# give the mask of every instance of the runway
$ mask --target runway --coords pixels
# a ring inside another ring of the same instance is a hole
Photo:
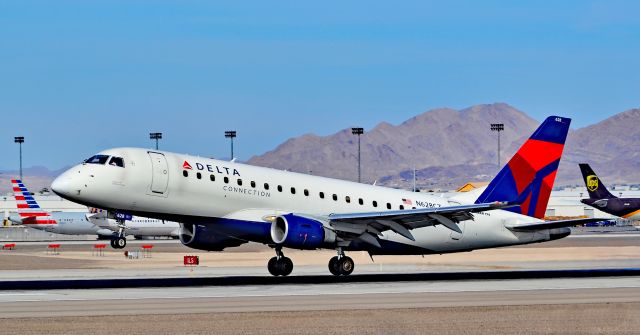
[[[444,307],[605,303],[640,303],[640,277],[625,277],[497,280],[408,281],[357,283],[257,285],[164,288],[131,288],[94,290],[72,289],[67,290],[15,291],[0,291],[0,316],[5,317],[29,317],[46,311],[47,316],[83,316],[149,314],[179,314],[235,312],[298,311],[303,310],[372,309]]]
[[[423,334],[427,332],[442,334],[485,333],[523,333],[634,334],[640,326],[640,264],[637,236],[608,235],[581,237],[522,247],[485,250],[459,254],[426,256],[377,257],[373,263],[365,254],[351,253],[357,261],[357,272],[347,278],[335,278],[327,273],[325,261],[332,253],[324,251],[288,252],[297,264],[293,276],[284,278],[269,277],[264,268],[264,260],[271,256],[272,250],[251,247],[231,253],[200,253],[204,266],[192,269],[179,265],[184,247],[171,241],[158,243],[152,258],[129,260],[122,257],[121,252],[108,252],[102,257],[92,256],[87,244],[72,244],[58,256],[47,255],[40,244],[29,245],[14,252],[3,253],[0,259],[7,268],[0,271],[0,328],[6,334],[151,334],[240,334],[244,333],[311,334],[345,333],[350,334]]]

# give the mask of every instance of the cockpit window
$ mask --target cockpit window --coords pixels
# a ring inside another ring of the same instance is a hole
[[[114,156],[114,157],[111,158],[109,162],[109,165],[121,167],[124,167],[124,162],[123,158]]]
[[[108,155],[95,155],[84,161],[86,162],[83,163],[92,164],[97,164],[104,165],[107,161],[109,157]]]

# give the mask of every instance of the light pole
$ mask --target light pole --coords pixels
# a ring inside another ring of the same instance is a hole
[[[363,128],[359,127],[353,127],[352,130],[352,134],[357,135],[358,137],[358,181],[360,184],[361,180],[361,150],[360,137],[363,133]]]
[[[500,171],[501,166],[500,157],[500,132],[503,131],[504,131],[504,124],[502,123],[492,123],[491,126],[491,131],[495,131],[498,132],[498,150],[497,154],[498,162],[498,168]]]
[[[236,136],[236,131],[225,131],[225,138],[229,138],[230,139],[231,149],[231,155],[230,159],[233,160],[234,156],[234,153],[233,140]]]
[[[14,137],[14,143],[18,143],[19,145],[19,152],[20,176],[20,180],[24,179],[23,178],[22,159],[22,143],[24,143],[24,137],[22,136],[16,136],[18,137]]]
[[[162,139],[162,133],[160,132],[153,132],[151,133],[150,134],[150,139],[155,140],[155,149],[158,150],[158,145],[159,139]]]

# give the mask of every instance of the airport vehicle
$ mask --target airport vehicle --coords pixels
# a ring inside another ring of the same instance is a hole
[[[370,255],[385,254],[423,255],[447,253],[556,240],[570,235],[569,227],[603,219],[585,219],[545,222],[543,218],[569,128],[570,119],[552,116],[546,119],[477,199],[470,199],[466,196],[443,198],[432,195],[217,160],[141,148],[117,148],[103,151],[58,176],[52,184],[52,190],[64,198],[90,206],[103,208],[116,213],[125,213],[182,222],[181,242],[188,247],[204,250],[221,250],[251,241],[271,245],[275,250],[275,256],[268,261],[267,268],[272,275],[290,275],[294,264],[283,252],[283,248],[304,249],[334,248],[338,254],[329,260],[329,271],[335,275],[350,275],[354,269],[354,261],[344,253],[350,251],[368,251]],[[105,163],[113,158],[122,163],[115,166]]]
[[[117,249],[124,248],[126,244],[126,238],[122,232],[123,228],[131,235],[138,237],[155,236],[163,236],[178,237],[180,228],[178,223],[142,217],[133,217],[125,227],[113,220],[105,217],[100,210],[94,209],[90,212],[56,212],[50,213],[43,210],[21,180],[12,180],[14,195],[17,203],[18,213],[9,218],[12,222],[33,228],[53,233],[71,235],[96,235],[100,238],[111,239],[111,246]]]
[[[632,220],[636,220],[640,219],[640,198],[619,198],[610,193],[598,177],[589,164],[581,163],[579,166],[589,195],[589,199],[581,199],[581,202],[609,214]]]

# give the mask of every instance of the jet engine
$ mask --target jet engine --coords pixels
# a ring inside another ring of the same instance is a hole
[[[337,240],[334,232],[326,228],[323,223],[317,220],[292,214],[277,216],[272,222],[270,233],[274,243],[288,248],[299,249],[316,249],[321,247],[327,243],[333,243]]]
[[[223,235],[207,226],[187,223],[181,223],[179,238],[183,245],[195,249],[210,251],[221,251],[226,248],[231,247],[235,247],[245,243],[247,241],[240,240]]]

